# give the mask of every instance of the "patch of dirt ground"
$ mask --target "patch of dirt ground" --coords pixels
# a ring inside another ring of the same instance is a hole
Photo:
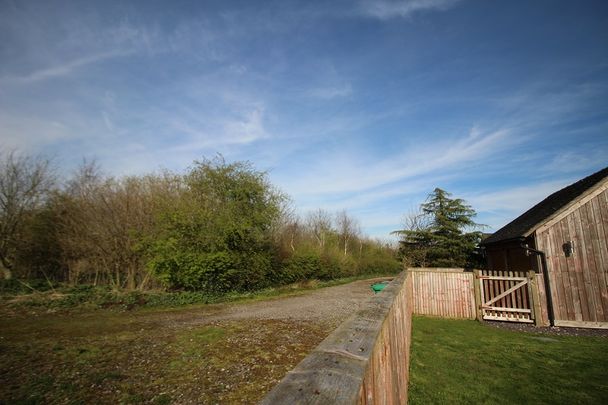
[[[369,284],[381,279],[370,279],[305,292],[299,295],[248,302],[209,305],[178,309],[119,312],[102,310],[63,314],[24,314],[14,317],[0,319],[0,403],[154,403],[158,404],[221,403],[256,403],[290,370],[341,323],[363,305],[373,294]]]

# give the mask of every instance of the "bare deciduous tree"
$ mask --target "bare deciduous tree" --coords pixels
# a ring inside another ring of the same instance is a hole
[[[322,209],[319,209],[308,214],[307,219],[307,225],[310,230],[314,236],[320,248],[324,248],[327,236],[331,229],[332,224],[331,215],[326,211]]]
[[[12,151],[0,154],[0,262],[5,278],[11,278],[16,252],[18,246],[23,224],[26,217],[31,211],[39,206],[54,183],[54,179],[49,160],[44,158],[17,154],[16,152]]]
[[[338,232],[339,238],[342,243],[343,250],[345,255],[347,255],[348,251],[349,242],[360,234],[360,227],[356,219],[348,215],[348,213],[344,210],[337,212],[335,220],[336,226]]]
[[[138,249],[139,244],[143,238],[151,236],[158,214],[175,201],[180,193],[179,178],[169,173],[139,177],[128,177],[117,179],[104,176],[94,162],[85,162],[69,182],[65,192],[56,201],[57,209],[63,214],[59,216],[59,243],[62,249],[64,262],[68,270],[68,276],[71,283],[87,282],[109,284],[117,288],[138,289],[144,288],[149,281],[149,274],[144,267],[144,259]]]

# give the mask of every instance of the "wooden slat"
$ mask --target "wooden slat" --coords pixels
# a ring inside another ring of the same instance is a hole
[[[582,227],[581,210],[577,209],[572,213],[575,229],[574,233],[578,236],[576,240],[578,247],[578,256],[580,259],[580,266],[579,273],[576,278],[580,278],[579,283],[579,291],[581,290],[585,292],[585,297],[584,302],[582,299],[582,307],[586,307],[587,312],[583,316],[583,321],[596,321],[595,307],[593,290],[591,276],[589,272],[589,266],[586,243]]]
[[[602,251],[606,253],[607,256],[604,256],[604,261],[602,265],[602,270],[600,276],[604,278],[604,283],[608,286],[608,230],[608,191],[604,191],[598,198],[599,216],[601,220],[598,220],[598,223],[601,224],[600,229],[602,231],[599,236],[600,240],[603,242],[602,247]],[[608,301],[608,293],[606,298]]]
[[[580,315],[575,316],[576,320],[589,321],[590,317],[588,295],[585,284],[585,279],[583,273],[583,265],[584,267],[583,256],[584,246],[580,238],[577,237],[577,225],[575,216],[570,214],[567,218],[569,235],[575,243],[578,253],[573,255],[568,262],[572,262],[574,266],[573,278],[571,278],[572,290],[574,292],[578,292],[578,297],[575,297],[575,303],[577,303],[577,299],[580,306]]]
[[[505,297],[505,302],[506,306],[511,308],[517,306],[517,304],[514,300],[515,295],[518,291],[513,291]],[[512,271],[508,271],[504,274],[509,277],[513,277],[513,273]],[[513,282],[509,282],[509,286],[511,286]]]
[[[482,308],[487,309],[504,312],[528,313],[532,313],[531,309],[516,308],[506,307],[486,306],[483,306]]]
[[[474,281],[479,284],[479,293],[480,301],[476,302],[478,314],[479,314],[481,320],[485,314],[485,312],[481,307],[481,303],[484,302],[485,298],[485,284],[483,279],[480,278]],[[484,272],[480,271],[479,272],[480,275]]]
[[[502,279],[503,272],[499,270],[500,271],[496,271],[496,273],[500,278],[495,281],[497,288],[496,293],[493,298],[494,300],[498,296],[502,294],[504,290],[504,285],[505,281]],[[496,301],[495,302],[500,306],[504,306],[502,303],[502,297],[501,297]],[[507,316],[506,312],[500,311],[501,316]]]
[[[533,270],[528,272],[530,281],[528,291],[530,301],[530,305],[532,309],[532,318],[534,321],[536,326],[542,326],[542,311],[540,306],[538,290],[536,274]]]
[[[581,302],[581,297],[579,291],[579,285],[576,273],[579,267],[578,262],[579,258],[575,255],[570,258],[565,258],[561,250],[561,242],[568,240],[573,240],[574,234],[573,232],[572,217],[568,216],[563,219],[560,223],[560,227],[555,229],[553,252],[555,258],[556,268],[550,270],[550,274],[559,279],[560,285],[562,289],[562,293],[556,302],[560,315],[556,314],[556,318],[561,315],[567,319],[582,319],[583,313]]]
[[[491,297],[489,298],[492,298],[496,296],[499,292],[498,288],[498,284],[496,280],[495,279],[491,279],[487,281],[490,283]],[[491,270],[489,275],[496,276],[497,276],[497,272]],[[490,314],[494,316],[498,316],[500,315],[495,312],[490,310]]]
[[[604,329],[608,329],[608,322],[595,322],[577,321],[559,320],[555,320],[555,325],[562,327],[572,327],[589,328]]]
[[[521,289],[517,291],[516,298],[516,303],[517,307],[522,308],[530,308],[529,303],[526,299],[525,294],[525,289]],[[529,279],[528,282],[529,284]]]
[[[520,318],[515,317],[511,317],[493,316],[487,315],[483,318],[489,320],[505,321],[514,322],[528,323],[532,323],[534,322],[530,319]]]
[[[521,293],[521,289],[517,289],[512,295],[514,296],[514,300],[511,303],[510,307],[523,308],[524,308],[523,303],[522,295]],[[509,275],[517,274],[517,272],[510,272]]]
[[[439,273],[454,273],[459,274],[468,273],[468,272],[461,268],[422,268],[418,267],[420,268],[409,268],[406,270],[412,273],[428,273],[430,272],[434,274]]]
[[[500,275],[492,276],[482,276],[481,278],[489,280],[497,280],[501,281],[505,280],[512,281],[521,281],[526,280],[526,277],[515,276],[501,275],[499,274],[503,273],[507,273],[502,271],[500,271],[496,272]],[[518,272],[513,272],[516,273]]]
[[[596,322],[600,322],[605,320],[600,289],[601,285],[598,276],[598,272],[600,264],[596,261],[596,256],[594,252],[594,245],[593,241],[596,230],[592,223],[591,201],[580,207],[580,225],[583,238],[585,242],[587,267],[585,268],[590,284],[590,290],[592,297],[594,321]]]
[[[551,231],[553,236],[552,240],[553,264],[548,273],[555,279],[559,289],[559,297],[554,302],[559,310],[558,313],[565,317],[574,319],[576,315],[582,320],[582,311],[580,303],[580,298],[578,290],[578,284],[576,281],[576,270],[575,259],[569,260],[562,256],[561,245],[562,241],[571,240],[568,222],[569,218],[566,217],[559,223],[560,225]],[[561,315],[556,314],[556,318]]]
[[[488,282],[483,279],[480,279],[480,284],[482,288],[482,302],[490,298],[489,291],[489,282]],[[490,273],[486,270],[484,270],[483,272],[482,270],[482,275],[487,275]],[[482,315],[486,314],[486,310],[482,310]]]
[[[541,317],[542,326],[548,326],[549,324],[548,308],[547,303],[547,297],[545,287],[544,275],[541,273],[536,273],[536,279],[537,283],[536,283],[539,300],[539,305],[541,309],[541,313],[542,319]]]
[[[600,207],[600,200],[603,195],[599,195],[590,202],[591,223],[595,225],[592,227],[594,252],[596,256],[596,263],[598,263],[597,272],[597,278],[600,286],[602,307],[604,315],[604,321],[608,321],[608,282],[604,274],[608,273],[608,250],[607,241],[604,237],[604,233]]]
[[[493,303],[497,302],[502,298],[506,296],[512,292],[523,287],[527,284],[527,279],[525,280],[520,282],[516,284],[512,287],[502,292],[489,301],[485,303],[485,305],[489,305]]]

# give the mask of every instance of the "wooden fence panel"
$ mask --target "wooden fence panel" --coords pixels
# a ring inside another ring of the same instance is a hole
[[[411,268],[407,270],[412,276],[414,306],[413,310],[416,315],[427,315],[452,318],[476,319],[476,311],[474,285],[474,276],[472,272],[461,269],[435,268]]]

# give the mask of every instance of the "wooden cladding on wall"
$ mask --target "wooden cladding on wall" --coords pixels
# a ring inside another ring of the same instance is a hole
[[[608,326],[608,239],[608,190],[604,190],[582,201],[566,213],[538,231],[536,238],[539,249],[546,251],[551,286],[556,325],[601,327]]]

